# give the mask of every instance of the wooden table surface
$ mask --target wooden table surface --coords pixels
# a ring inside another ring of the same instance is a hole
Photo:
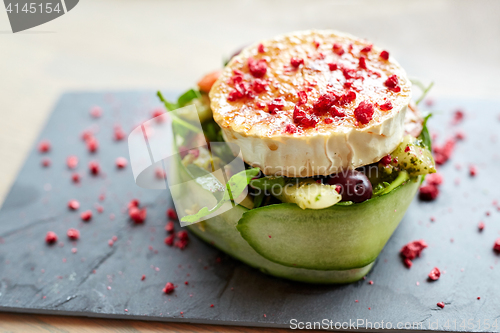
[[[28,31],[16,34],[11,34],[6,12],[0,10],[0,197],[1,203],[59,95],[67,90],[92,90],[187,89],[204,73],[220,66],[224,57],[240,46],[256,40],[295,30],[312,29],[336,29],[364,37],[389,50],[406,69],[410,76],[420,78],[425,82],[436,81],[433,96],[499,98],[500,84],[500,36],[500,1],[395,0],[381,1],[310,1],[285,0],[267,1],[193,0],[187,1],[124,0],[86,0],[81,2],[72,11],[58,19]],[[162,331],[185,332],[266,332],[262,329],[96,319],[34,315],[0,314],[0,332],[153,332]]]

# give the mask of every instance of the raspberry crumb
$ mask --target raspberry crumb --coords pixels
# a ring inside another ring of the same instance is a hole
[[[174,283],[169,282],[168,281],[163,289],[163,292],[167,294],[169,294],[173,292],[175,288],[173,284]],[[182,312],[181,313],[182,315]]]
[[[83,212],[82,212],[80,216],[82,221],[87,221],[91,220],[92,216],[92,211],[88,210]]]
[[[51,147],[50,141],[46,140],[43,140],[39,143],[38,148],[38,149],[40,153],[45,153],[50,151]]]
[[[176,213],[174,209],[170,208],[169,208],[166,213],[168,218],[173,220],[177,220],[177,218],[178,218]]]
[[[407,258],[405,258],[403,262],[404,262],[405,266],[409,269],[411,268],[413,264],[411,260]]]
[[[77,167],[78,163],[78,158],[75,156],[69,156],[66,161],[69,169],[75,169]]]
[[[248,61],[248,66],[249,70],[253,77],[260,78],[264,77],[267,71],[267,64],[265,60],[261,59],[257,61],[253,58],[249,58]]]
[[[99,166],[98,162],[94,161],[91,161],[89,164],[89,169],[91,173],[91,174],[95,175],[99,174],[100,170],[100,166]]]
[[[477,169],[474,165],[470,165],[469,168],[469,173],[471,177],[473,177],[477,175]]]
[[[87,140],[86,141],[87,148],[89,152],[93,153],[94,152],[98,150],[99,144],[97,140],[93,137],[92,137]]]
[[[174,223],[173,221],[169,221],[165,227],[165,230],[170,234],[174,232]]]
[[[430,280],[435,281],[439,279],[441,274],[441,273],[439,269],[440,268],[434,267],[428,275],[428,276]]]
[[[127,159],[122,157],[119,157],[117,158],[115,163],[116,163],[117,168],[121,169],[126,167],[128,163],[128,161]]]
[[[369,285],[373,285],[374,283],[371,279],[368,283]]]
[[[360,57],[359,60],[359,67],[363,69],[367,69],[366,60],[366,58],[364,57]]]
[[[420,256],[423,250],[428,246],[424,240],[417,240],[415,241],[410,242],[401,248],[400,253],[403,258],[404,258],[404,262],[406,266],[406,267],[410,268],[412,265],[408,265],[410,261]]]
[[[95,106],[90,109],[90,115],[94,118],[98,118],[102,116],[102,109],[99,107],[97,106]]]
[[[79,183],[80,179],[80,175],[77,173],[73,173],[71,177],[73,182],[75,183]]]
[[[340,44],[336,43],[334,44],[333,45],[333,52],[340,56],[345,53],[344,49],[343,48]]]
[[[383,111],[388,111],[392,109],[393,107],[391,101],[388,101],[383,104],[379,105],[379,109]]]
[[[384,83],[385,86],[390,90],[396,93],[401,91],[401,86],[400,88],[399,83],[397,75],[394,74],[387,78],[387,79]]]
[[[129,210],[129,217],[137,224],[142,224],[145,220],[147,216],[147,212],[146,208],[139,209],[138,207],[130,207]]]
[[[479,231],[483,231],[485,227],[485,226],[484,222],[479,222],[478,227]]]
[[[171,246],[174,244],[174,237],[176,236],[172,235],[170,235],[166,237],[164,241],[166,245]]]
[[[387,61],[389,58],[389,52],[384,50],[384,52],[383,50],[380,54],[380,58],[381,58]]]
[[[421,187],[420,186],[419,195],[420,200],[425,201],[432,201],[436,199],[439,193],[439,190],[437,186],[430,184],[429,185],[425,185]]]
[[[126,135],[121,126],[117,125],[114,128],[114,140],[119,141],[123,140],[124,139]]]
[[[67,231],[67,235],[69,239],[74,240],[78,240],[80,236],[80,232],[78,230],[71,228]]]
[[[80,206],[79,202],[76,200],[70,200],[68,203],[68,208],[72,210],[77,210]]]
[[[436,304],[438,305],[437,306],[441,308],[444,308],[445,306],[444,302],[440,302]]]
[[[190,283],[187,281],[185,281],[184,284],[187,285]]]
[[[354,111],[354,114],[356,118],[361,124],[365,124],[369,123],[372,119],[374,111],[374,107],[371,103],[366,101],[362,101]]]
[[[45,167],[49,167],[51,164],[51,160],[48,158],[44,158],[42,161],[42,166]]]
[[[299,66],[304,64],[304,59],[292,57],[290,62],[291,66],[295,67],[293,68],[298,68]]]
[[[47,233],[45,239],[46,243],[51,244],[56,243],[58,238],[57,236],[54,232],[50,231],[48,232]]]
[[[214,304],[211,304],[210,307],[213,308],[214,306]]]
[[[441,174],[437,173],[432,173],[434,174],[430,174],[426,175],[426,180],[428,184],[438,186],[436,185],[441,185],[443,182],[443,178]]]
[[[494,242],[493,250],[497,252],[500,252],[500,238],[496,239],[495,244]]]
[[[259,44],[258,47],[258,52],[261,53],[265,53],[265,49],[263,44]]]
[[[141,280],[142,281],[144,281],[146,279],[146,275],[142,275]]]

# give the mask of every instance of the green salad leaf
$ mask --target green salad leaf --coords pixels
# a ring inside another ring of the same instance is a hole
[[[432,117],[432,113],[429,113],[424,119],[423,123],[423,127],[418,139],[420,139],[427,148],[432,152],[432,140],[427,126],[427,122],[430,117]]]
[[[232,176],[227,183],[223,198],[218,202],[216,206],[211,209],[209,209],[206,207],[201,208],[196,214],[188,215],[181,218],[181,222],[192,223],[196,222],[206,216],[218,210],[223,204],[227,202],[232,201],[232,198],[236,198],[240,196],[249,184],[251,179],[255,177],[259,174],[260,170],[259,168],[252,168],[240,172]]]
[[[185,106],[190,102],[196,99],[201,97],[201,93],[197,90],[193,89],[190,89],[181,95],[176,102],[170,102],[164,98],[161,92],[157,90],[157,95],[162,102],[163,102],[168,111],[172,111]]]

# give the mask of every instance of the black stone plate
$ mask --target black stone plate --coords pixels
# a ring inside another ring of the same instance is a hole
[[[467,138],[457,143],[451,160],[440,169],[444,179],[439,198],[433,203],[414,201],[401,224],[386,246],[366,280],[339,286],[319,286],[296,283],[268,276],[237,261],[191,235],[189,245],[184,251],[164,245],[166,212],[171,205],[169,191],[144,190],[135,185],[130,167],[117,171],[114,162],[118,156],[128,157],[127,142],[113,142],[113,126],[119,124],[128,132],[150,116],[153,109],[159,106],[155,92],[143,92],[69,93],[62,96],[40,137],[52,141],[52,151],[43,155],[34,148],[28,157],[0,211],[0,310],[17,312],[218,324],[281,327],[290,327],[290,321],[327,323],[322,319],[339,323],[360,323],[359,327],[389,325],[422,330],[481,331],[498,331],[494,321],[500,321],[500,273],[499,258],[491,248],[500,231],[499,213],[492,201],[500,198],[497,134],[500,128],[500,102],[479,100],[438,100],[432,109],[438,110],[430,122],[438,146],[461,129]],[[398,253],[403,244],[416,239],[425,239],[429,245],[410,270],[404,266]],[[133,198],[138,198],[148,210],[147,222],[142,225],[133,225],[127,217],[126,205]],[[99,152],[90,155],[80,137],[81,131],[93,127],[100,144]],[[79,187],[72,183],[66,161],[68,155],[77,155],[80,160],[77,170],[82,177]],[[104,174],[96,178],[88,174],[87,163],[94,159],[100,162]],[[452,112],[460,107],[466,111],[465,121],[458,125],[451,125]],[[439,281],[427,282],[427,275],[435,265],[444,271]],[[59,244],[48,246],[43,239],[50,229],[59,235]],[[67,239],[66,232],[70,227],[80,229],[81,239],[74,242]],[[80,221],[79,213],[92,208],[95,217],[88,223]],[[103,108],[103,117],[95,120],[88,113],[93,105]],[[161,290],[169,280],[178,286],[173,294],[165,295]],[[71,199],[79,200],[81,205],[79,212],[67,210],[67,202]],[[475,177],[469,176],[469,164],[474,164],[478,171]],[[46,169],[40,165],[46,156],[53,164]],[[476,225],[483,220],[486,227],[481,233]],[[111,248],[107,243],[114,235],[118,239]],[[96,211],[96,203],[105,208],[101,214]],[[443,310],[436,306],[439,301],[447,304]]]

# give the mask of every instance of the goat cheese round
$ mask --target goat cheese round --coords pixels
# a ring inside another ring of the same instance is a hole
[[[281,175],[289,177],[306,177],[332,174],[344,169],[352,169],[378,161],[396,148],[403,138],[405,114],[411,98],[411,84],[402,68],[387,52],[353,36],[333,31],[305,31],[284,35],[249,46],[236,56],[232,58],[209,92],[214,119],[221,127],[225,141],[237,144],[241,149],[244,161],[254,167],[259,167],[267,175]]]

